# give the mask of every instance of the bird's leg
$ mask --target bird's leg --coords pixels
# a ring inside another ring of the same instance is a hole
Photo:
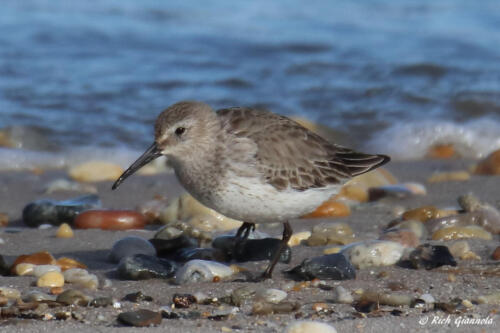
[[[262,279],[267,279],[272,277],[272,273],[275,266],[279,260],[280,257],[283,251],[286,247],[292,235],[293,231],[289,223],[285,221],[284,226],[284,228],[281,242],[278,249],[274,254],[268,266],[262,275]]]
[[[255,224],[253,223],[243,222],[243,223],[238,230],[235,237],[237,240],[238,241],[243,241],[247,239],[249,237],[250,231],[255,231]]]

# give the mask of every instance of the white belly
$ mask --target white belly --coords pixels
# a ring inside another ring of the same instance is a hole
[[[278,191],[271,185],[259,183],[259,179],[255,179],[244,177],[239,177],[227,182],[225,186],[216,193],[213,193],[212,200],[204,204],[229,217],[243,221],[253,223],[263,223],[284,222],[290,219],[297,218],[315,210],[318,206],[340,190],[341,185],[334,185],[320,189],[314,189],[303,191],[297,191],[290,189],[283,191]]]

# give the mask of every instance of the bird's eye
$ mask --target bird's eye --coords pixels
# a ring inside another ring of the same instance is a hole
[[[187,130],[183,127],[179,127],[175,130],[175,134],[178,136],[180,136]]]

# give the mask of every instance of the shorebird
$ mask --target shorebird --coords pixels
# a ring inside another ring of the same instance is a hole
[[[338,193],[343,184],[353,177],[377,168],[391,160],[388,156],[361,153],[327,141],[289,118],[266,111],[244,107],[233,107],[214,111],[208,104],[192,101],[184,101],[171,105],[159,115],[155,123],[155,141],[113,184],[112,189],[116,189],[125,179],[147,163],[163,155],[167,156],[167,163],[172,166],[179,181],[188,192],[200,202],[226,216],[243,222],[236,235],[238,240],[245,240],[258,223],[283,223],[284,229],[280,246],[271,259],[262,277],[269,278],[293,232],[289,221],[311,212],[332,196]]]

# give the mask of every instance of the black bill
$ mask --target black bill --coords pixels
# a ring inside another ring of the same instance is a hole
[[[131,175],[138,170],[143,166],[155,159],[161,156],[161,152],[158,148],[156,143],[154,143],[125,171],[119,178],[118,178],[112,186],[112,190],[115,190],[127,177]]]

